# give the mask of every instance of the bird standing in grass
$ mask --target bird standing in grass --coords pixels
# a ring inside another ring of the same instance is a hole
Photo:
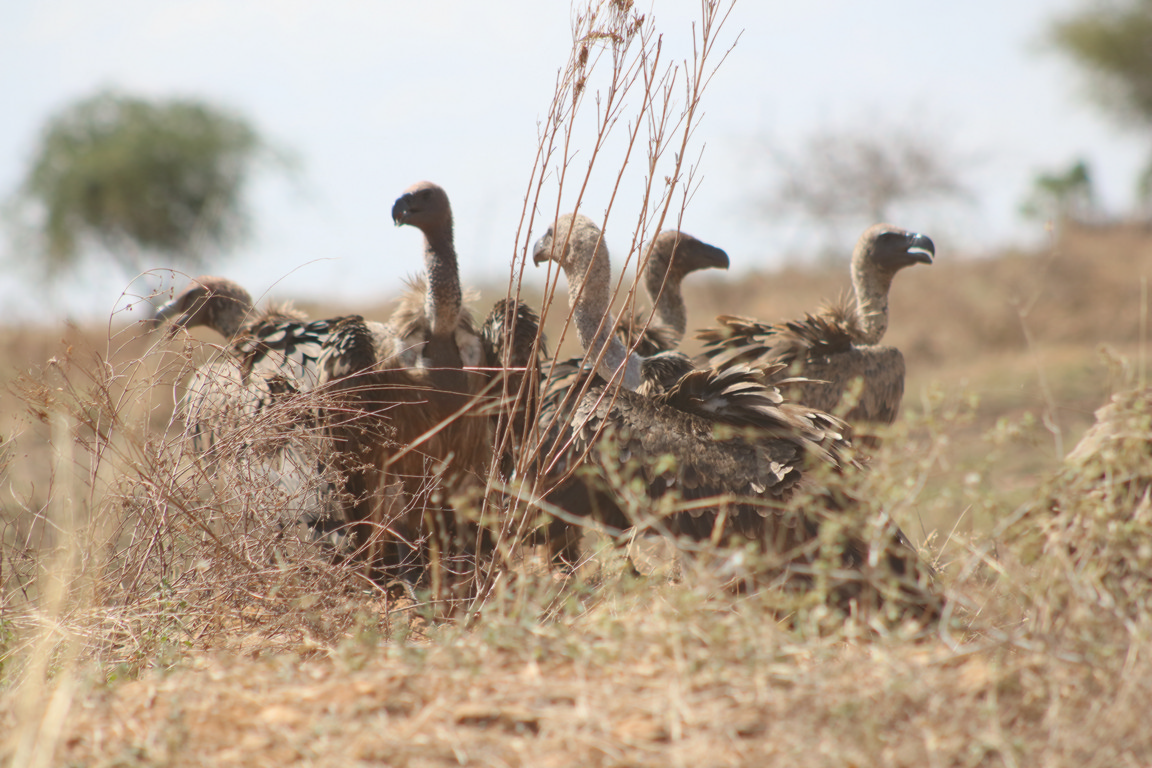
[[[408,188],[396,201],[391,212],[397,226],[412,226],[422,231],[424,274],[413,281],[386,325],[386,333],[356,341],[371,344],[376,362],[369,369],[347,370],[340,362],[345,350],[333,349],[321,368],[340,404],[327,419],[347,464],[341,467],[353,492],[352,515],[359,541],[377,566],[417,579],[428,573],[438,585],[467,583],[478,553],[487,548],[489,533],[479,522],[484,510],[481,492],[496,453],[496,427],[523,423],[527,397],[521,390],[525,368],[533,369],[541,352],[536,314],[523,303],[499,300],[480,328],[464,305],[455,248],[451,205],[443,188],[427,181]]]
[[[271,484],[282,492],[279,515],[281,526],[305,525],[310,537],[337,541],[345,517],[335,498],[336,479],[329,470],[322,427],[316,418],[318,400],[297,397],[315,392],[323,376],[319,363],[327,349],[341,342],[342,337],[365,325],[361,317],[353,315],[312,322],[289,304],[271,304],[256,310],[249,293],[235,282],[218,276],[199,276],[153,313],[146,323],[154,327],[168,323],[169,337],[181,329],[208,327],[228,341],[222,353],[196,369],[181,400],[179,411],[185,423],[185,439],[193,453],[214,466],[223,460],[240,467],[253,482]],[[359,361],[359,367],[371,365],[371,358]]]
[[[768,369],[782,365],[791,373],[805,379],[788,385],[785,390],[791,399],[826,412],[841,413],[845,396],[859,385],[857,400],[842,414],[854,427],[863,422],[891,424],[898,416],[904,390],[905,360],[898,348],[879,345],[888,327],[888,297],[892,281],[899,271],[915,264],[931,264],[936,250],[929,237],[886,224],[877,224],[867,229],[858,240],[851,261],[852,299],[843,298],[800,320],[769,324],[745,317],[718,316],[719,327],[699,331],[698,338],[705,342],[705,357],[709,365],[722,369],[738,364]]]

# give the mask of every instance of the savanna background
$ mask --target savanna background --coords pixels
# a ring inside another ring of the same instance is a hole
[[[339,285],[325,297],[278,281],[309,256],[266,257],[266,199],[246,209],[245,174],[221,175],[221,194],[238,208],[201,207],[152,240],[150,195],[62,195],[77,208],[54,230],[52,190],[91,189],[91,177],[61,173],[36,186],[34,151],[8,209],[16,291],[46,296],[41,316],[23,312],[0,333],[3,557],[0,562],[0,752],[12,765],[360,765],[1142,765],[1152,761],[1152,738],[1144,724],[1152,696],[1152,547],[1148,495],[1150,425],[1147,398],[1126,398],[1117,438],[1086,464],[1063,461],[1113,394],[1145,388],[1152,233],[1146,215],[1148,155],[1117,165],[1116,146],[1146,146],[1151,67],[1125,70],[1088,45],[1102,30],[1152,42],[1152,5],[1135,2],[1045,12],[1028,43],[1079,69],[1096,99],[1067,100],[1072,124],[1098,113],[1101,122],[1058,154],[1017,172],[1010,201],[1002,190],[1012,143],[970,146],[972,133],[901,116],[920,94],[912,87],[879,132],[838,120],[810,125],[791,142],[760,134],[739,145],[760,176],[755,189],[717,205],[709,100],[763,29],[715,4],[668,11],[616,3],[573,9],[530,123],[522,167],[501,159],[518,186],[485,222],[458,214],[457,247],[481,241],[483,269],[462,265],[484,308],[511,288],[536,307],[551,289],[518,260],[557,210],[604,211],[617,268],[662,217],[729,251],[733,272],[696,275],[685,284],[692,329],[725,312],[771,319],[793,318],[848,288],[846,257],[858,228],[881,217],[928,232],[937,243],[937,262],[904,271],[893,284],[888,342],[903,350],[908,366],[904,412],[870,466],[871,511],[893,516],[937,570],[951,608],[932,626],[832,614],[816,599],[783,616],[771,596],[727,592],[710,571],[679,562],[659,542],[639,541],[620,552],[589,533],[587,565],[559,575],[526,555],[482,597],[449,620],[426,606],[421,595],[365,581],[355,567],[278,549],[257,522],[266,499],[259,488],[221,487],[185,454],[174,414],[179,382],[223,342],[207,330],[165,341],[138,326],[146,298],[184,279],[152,268],[233,273],[319,317],[348,312],[387,318],[402,274],[418,267],[417,239],[392,236],[370,298]],[[309,176],[309,154],[240,130],[216,146],[250,172]],[[380,240],[392,194],[423,176],[444,181],[458,210],[480,201],[430,149],[430,167],[349,206]],[[550,338],[568,355],[562,289],[546,322]],[[138,98],[100,86],[91,104]],[[95,286],[111,279],[123,295],[95,296]],[[398,134],[378,149],[411,155]],[[896,31],[909,22],[895,11],[884,19]],[[454,131],[439,124],[431,132],[450,142]],[[994,239],[965,233],[984,223]],[[164,105],[151,86],[140,100]],[[421,87],[413,104],[436,101]]]

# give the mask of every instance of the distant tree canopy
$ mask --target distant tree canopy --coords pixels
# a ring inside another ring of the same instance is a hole
[[[1152,129],[1152,0],[1109,0],[1091,4],[1083,10],[1055,21],[1049,31],[1049,38],[1056,48],[1085,69],[1093,80],[1095,86],[1091,92],[1093,98],[1120,119]]]
[[[1034,179],[1031,194],[1021,207],[1022,214],[1031,218],[1052,219],[1059,221],[1090,222],[1098,217],[1095,191],[1089,167],[1084,160],[1078,160],[1062,172],[1038,174]]]
[[[883,125],[872,122],[856,128],[818,131],[810,134],[799,149],[788,152],[773,151],[776,181],[760,205],[765,212],[776,217],[798,214],[833,231],[838,224],[849,223],[862,226],[889,220],[896,206],[916,206],[947,199],[967,199],[969,194],[961,178],[961,162],[944,139],[919,126]]]
[[[245,185],[254,161],[269,153],[266,143],[243,118],[195,100],[149,100],[103,91],[71,105],[47,121],[27,174],[15,197],[19,208],[29,214],[31,227],[41,247],[44,272],[51,276],[79,261],[87,244],[99,244],[118,264],[137,269],[143,252],[163,254],[175,265],[197,269],[212,254],[226,251],[245,241],[250,230],[244,196]]]
[[[1054,21],[1048,32],[1049,41],[1086,71],[1092,82],[1091,98],[1120,122],[1138,128],[1152,137],[1152,0],[1107,0],[1093,3],[1081,11]],[[1137,198],[1145,208],[1144,215],[1152,215],[1152,156],[1136,181]]]

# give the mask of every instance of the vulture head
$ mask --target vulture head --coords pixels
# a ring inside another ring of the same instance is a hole
[[[931,239],[924,235],[887,224],[876,224],[866,230],[858,241],[852,260],[854,268],[876,270],[890,275],[904,268],[917,263],[932,264],[935,253],[934,245]]]
[[[583,277],[592,261],[607,263],[608,254],[601,230],[590,218],[581,214],[563,214],[555,222],[535,244],[533,248],[533,261],[537,266],[549,260],[555,261],[569,276],[570,281],[575,277]]]
[[[678,285],[686,275],[692,272],[710,268],[725,269],[729,268],[729,258],[725,251],[705,243],[686,233],[676,230],[662,230],[641,252],[648,251],[648,260],[645,268],[644,283],[650,297],[657,297],[666,281],[673,286]]]
[[[442,187],[431,182],[423,181],[409,187],[395,202],[392,209],[392,217],[397,226],[410,225],[421,229],[425,234],[441,232],[451,232],[452,224],[452,215],[448,196]]]
[[[157,327],[169,321],[168,335],[173,336],[179,329],[200,326],[212,328],[226,338],[233,338],[254,306],[250,294],[235,282],[221,277],[201,276],[191,280],[187,286],[170,301],[158,308],[145,322],[150,327]]]

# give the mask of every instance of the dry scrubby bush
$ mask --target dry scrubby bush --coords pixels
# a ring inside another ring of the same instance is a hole
[[[69,631],[55,642],[71,637],[106,665],[131,670],[152,666],[187,647],[208,647],[259,631],[265,643],[294,645],[313,637],[332,639],[347,631],[359,609],[347,599],[364,591],[387,602],[387,593],[359,577],[354,568],[333,564],[328,553],[300,545],[280,528],[297,503],[269,480],[264,463],[254,458],[262,441],[282,442],[277,423],[285,414],[275,408],[221,438],[213,462],[192,457],[178,423],[158,432],[152,425],[155,410],[173,411],[158,389],[185,378],[193,361],[191,344],[174,353],[158,351],[127,362],[56,360],[43,375],[17,382],[29,410],[49,424],[57,456],[48,505],[29,513],[50,534],[41,541],[6,549],[2,585],[5,617],[11,626],[28,627],[44,620],[44,611],[61,611],[57,619]],[[64,580],[66,588],[55,606],[45,604],[52,579]]]
[[[1040,489],[1037,500],[1021,509],[1007,531],[1016,543],[1021,555],[1052,587],[1044,594],[1038,619],[1045,625],[1064,625],[1075,606],[1144,623],[1152,616],[1152,389],[1135,389],[1119,393],[1096,413],[1097,421],[1065,459],[1065,467]]]
[[[126,362],[58,360],[45,373],[17,383],[28,408],[49,424],[58,453],[49,505],[31,514],[51,533],[41,541],[5,548],[2,577],[4,624],[15,633],[4,659],[19,658],[35,642],[74,644],[111,676],[134,675],[143,669],[175,662],[186,652],[246,644],[263,649],[334,646],[353,629],[369,623],[379,633],[410,632],[414,612],[442,613],[414,603],[410,589],[376,585],[366,577],[359,561],[334,559],[332,549],[295,536],[292,523],[317,489],[304,485],[288,495],[259,457],[276,452],[284,444],[283,420],[296,414],[275,408],[221,431],[210,454],[192,456],[177,416],[162,434],[153,430],[154,410],[169,405],[155,400],[157,381],[185,380],[189,368],[204,355],[200,344],[188,342],[178,351],[159,350]],[[775,610],[781,614],[822,605],[827,595],[848,590],[862,607],[861,588],[894,589],[882,567],[874,579],[839,568],[840,546],[848,528],[873,527],[870,533],[851,532],[882,549],[891,525],[883,514],[876,520],[848,520],[827,526],[822,540],[812,545],[813,590],[782,594]],[[496,594],[512,590],[545,618],[573,596],[557,590],[549,573],[522,562],[517,569],[498,573],[473,608],[489,614],[502,608]],[[735,550],[714,560],[700,554],[689,567],[710,591],[781,568],[782,562],[764,563],[754,551]],[[308,417],[325,403],[321,394],[290,405]],[[43,637],[38,628],[46,622],[68,628],[64,635]],[[618,491],[633,498],[637,518],[647,503],[623,484]],[[65,590],[53,599],[53,583]],[[573,582],[577,596],[587,586]]]
[[[60,648],[73,644],[111,676],[128,675],[213,647],[276,649],[338,648],[350,632],[408,635],[421,608],[407,589],[377,585],[365,578],[359,563],[335,561],[330,550],[301,541],[283,528],[299,503],[270,481],[252,455],[283,440],[284,411],[275,409],[223,436],[210,460],[190,456],[177,417],[163,433],[154,429],[155,410],[170,410],[171,397],[157,392],[160,382],[180,381],[203,356],[202,344],[189,342],[125,361],[57,359],[45,372],[18,383],[29,410],[50,424],[58,454],[50,503],[34,514],[52,534],[37,546],[6,547],[3,564],[5,662],[26,658],[49,624],[67,629],[46,637]],[[1003,563],[985,542],[942,541],[943,566],[952,601],[945,616],[956,641],[982,637],[1008,643],[1022,625],[1051,643],[1085,610],[1095,631],[1131,616],[1146,625],[1148,595],[1148,397],[1124,396],[1104,411],[1099,451],[1077,450],[1069,467],[1039,492],[1041,500],[1009,538]],[[752,550],[702,551],[677,563],[674,579],[686,593],[729,608],[753,600],[770,622],[783,620],[805,633],[858,636],[837,604],[856,612],[870,632],[886,633],[914,614],[884,611],[935,596],[931,588],[894,579],[879,556],[866,556],[861,571],[845,571],[839,557],[847,535],[870,543],[881,554],[895,519],[908,528],[934,500],[919,498],[930,469],[948,449],[948,433],[970,416],[963,404],[940,404],[914,425],[921,437],[910,437],[908,424],[895,427],[869,469],[838,489],[853,498],[854,513],[829,515],[812,549],[806,590],[779,589],[764,574],[784,572]],[[507,560],[473,604],[466,624],[488,633],[515,615],[533,622],[582,619],[619,598],[620,580],[633,569],[611,567],[613,546],[592,555],[593,571],[560,582],[529,560]],[[638,517],[650,511],[623,468],[616,482]],[[970,496],[944,502],[998,506],[973,488]],[[320,395],[291,406],[311,411],[324,403]],[[747,598],[729,590],[734,583],[754,584]],[[996,572],[1008,573],[1012,589],[996,582]],[[52,603],[53,582],[67,587]],[[24,664],[6,667],[19,678]]]
[[[1,634],[4,681],[22,696],[46,678],[63,687],[78,667],[99,680],[132,680],[157,667],[172,669],[171,700],[155,712],[132,697],[145,695],[130,684],[119,694],[95,692],[110,712],[151,719],[205,702],[201,721],[260,730],[266,726],[243,708],[253,673],[266,691],[278,685],[274,672],[221,673],[228,687],[214,688],[195,669],[206,650],[225,649],[247,656],[281,653],[327,662],[366,691],[377,676],[408,681],[392,701],[390,718],[433,718],[451,700],[444,728],[476,729],[479,721],[492,723],[486,748],[499,752],[526,722],[539,734],[566,733],[551,749],[580,753],[604,737],[624,751],[675,744],[704,756],[717,749],[799,756],[807,740],[818,739],[846,760],[889,753],[894,764],[911,764],[944,749],[961,765],[1044,753],[1054,765],[1091,764],[1091,755],[1148,755],[1126,712],[1152,691],[1152,671],[1142,659],[1152,628],[1148,613],[1149,397],[1125,394],[1101,414],[1103,426],[1060,474],[1034,492],[1036,501],[1011,535],[931,541],[950,600],[943,623],[927,630],[872,603],[875,596],[910,585],[839,568],[838,549],[846,532],[882,544],[894,519],[914,534],[918,516],[938,507],[977,507],[1010,522],[1011,512],[977,483],[943,499],[923,494],[930,472],[949,455],[951,433],[972,419],[972,403],[935,399],[887,434],[883,448],[850,490],[861,503],[860,515],[835,517],[822,531],[809,590],[729,587],[765,569],[748,550],[704,552],[636,574],[628,565],[654,542],[640,537],[623,552],[607,544],[573,575],[561,580],[529,559],[495,571],[487,588],[460,621],[430,623],[420,617],[437,613],[403,589],[376,586],[353,564],[333,563],[330,553],[281,535],[280,521],[294,501],[261,478],[259,462],[229,460],[282,440],[281,420],[294,413],[275,410],[223,437],[215,473],[189,455],[178,418],[173,420],[171,386],[218,347],[187,341],[146,353],[74,359],[66,355],[18,385],[25,405],[54,432],[57,456],[49,503],[34,513],[53,534],[39,544],[4,550]],[[611,691],[590,721],[554,702],[525,718],[540,696],[564,697],[576,669],[593,677],[593,691]],[[2,713],[11,734],[42,734],[44,706],[30,699]],[[94,715],[88,709],[62,728],[76,734],[67,750],[80,762],[105,753],[90,737]],[[990,464],[1029,430],[1006,424],[990,435]],[[512,687],[508,669],[536,665],[552,682]],[[455,691],[485,689],[498,702],[482,712]],[[828,596],[854,589],[856,615],[844,616]],[[382,749],[393,755],[425,748],[380,736]],[[683,721],[669,720],[664,707],[678,695],[687,702]],[[1088,728],[1110,733],[1107,749],[1096,752]],[[325,402],[319,396],[296,405],[307,414]],[[740,732],[737,743],[716,724],[728,722]],[[575,718],[592,731],[564,731]],[[833,712],[838,729],[819,725]],[[933,733],[932,750],[918,734]]]

